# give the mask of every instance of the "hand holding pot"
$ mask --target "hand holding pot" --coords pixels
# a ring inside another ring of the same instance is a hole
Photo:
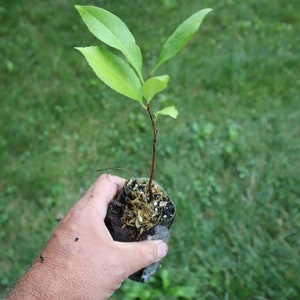
[[[105,174],[97,179],[79,202],[77,202],[57,227],[40,255],[33,265],[20,280],[6,299],[107,299],[121,284],[128,276],[146,266],[162,259],[167,254],[167,246],[163,241],[118,242],[113,240],[104,222],[106,216],[108,204],[123,187],[125,180],[119,177]]]

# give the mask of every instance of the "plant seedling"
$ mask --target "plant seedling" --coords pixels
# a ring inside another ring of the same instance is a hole
[[[156,125],[157,117],[168,116],[176,119],[178,115],[177,109],[173,106],[162,107],[156,111],[152,111],[152,102],[156,96],[167,88],[169,81],[169,75],[154,75],[161,66],[179,53],[192,37],[198,29],[206,15],[212,10],[208,8],[199,10],[180,24],[163,45],[157,61],[152,70],[144,78],[143,71],[143,61],[140,49],[136,42],[134,37],[124,22],[117,16],[102,8],[91,6],[81,6],[75,6],[91,33],[103,43],[99,46],[76,47],[84,56],[90,66],[96,74],[107,86],[126,97],[139,103],[141,107],[149,116],[153,136],[151,169],[149,179],[131,179],[127,181],[122,191],[109,206],[106,221],[107,226],[115,240],[124,241],[142,240],[151,238],[167,240],[169,230],[175,214],[175,206],[165,192],[154,180],[156,161],[157,138],[158,130]],[[131,278],[145,283],[154,274],[158,266],[157,264],[151,269],[145,268]]]

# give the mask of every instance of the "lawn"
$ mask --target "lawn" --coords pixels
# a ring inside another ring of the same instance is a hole
[[[299,272],[300,266],[300,77],[300,36],[299,1],[260,0],[188,1],[170,0],[148,1],[99,1],[92,3],[111,11],[123,19],[133,33],[142,50],[147,71],[151,69],[162,44],[179,23],[198,9],[209,7],[213,8],[197,34],[176,59],[170,61],[158,73],[171,75],[170,86],[160,100],[166,104],[173,104],[180,110],[178,120],[162,119],[158,122],[159,136],[156,179],[170,194],[177,207],[177,212],[170,241],[169,252],[156,276],[146,285],[127,280],[111,299],[256,299],[298,299],[300,294]],[[88,32],[75,9],[74,4],[91,4],[86,0],[20,1],[2,0],[0,6],[0,203],[0,295],[5,293],[36,257],[59,220],[78,199],[100,173],[96,169],[111,168],[124,168],[111,172],[127,178],[132,176],[149,177],[151,162],[151,139],[149,121],[139,106],[109,90],[97,79],[75,47],[99,43]]]

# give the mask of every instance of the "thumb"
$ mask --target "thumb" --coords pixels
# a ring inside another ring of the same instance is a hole
[[[119,242],[120,249],[122,254],[121,253],[120,259],[123,259],[122,263],[126,269],[127,276],[128,276],[151,264],[160,260],[165,257],[168,251],[168,247],[166,243],[161,240],[148,240],[150,241],[130,242]]]

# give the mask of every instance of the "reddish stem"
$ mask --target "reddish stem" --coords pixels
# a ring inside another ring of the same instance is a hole
[[[157,140],[158,130],[156,127],[154,118],[149,104],[147,104],[147,110],[151,121],[153,133],[153,141],[152,160],[151,171],[150,175],[148,188],[149,196],[149,200],[150,202],[153,201],[152,183],[153,181],[154,176],[156,167],[156,152]]]

